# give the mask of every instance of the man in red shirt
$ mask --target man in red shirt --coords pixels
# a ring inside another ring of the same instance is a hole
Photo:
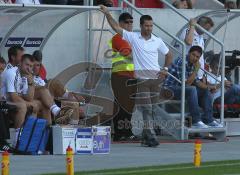
[[[130,79],[133,79],[134,75],[134,66],[132,60],[132,51],[131,47],[127,41],[123,39],[121,35],[117,34],[113,36],[110,44],[114,52],[112,60],[112,68],[111,83],[113,92],[115,97],[115,101],[118,103],[119,111],[113,120],[114,124],[114,141],[120,141],[129,140],[129,138],[134,138],[131,129],[131,121],[132,113],[134,105],[134,100],[129,97],[136,93],[136,86],[129,86],[128,84]],[[126,30],[132,31],[133,25],[133,17],[128,13],[122,13],[119,17],[119,25]]]

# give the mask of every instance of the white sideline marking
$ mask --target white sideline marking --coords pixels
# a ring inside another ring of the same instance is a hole
[[[146,169],[147,170],[142,169],[141,171],[137,170],[124,171],[118,172],[113,172],[97,173],[87,173],[86,171],[87,174],[92,175],[112,175],[116,174],[119,175],[132,173],[147,172],[161,171],[176,170],[192,169],[196,169],[195,168],[194,166],[187,166],[185,167],[170,168],[166,168]],[[236,163],[220,164],[222,163],[218,164],[208,165],[204,165],[199,168],[213,167],[224,166],[229,166],[240,165],[240,162]],[[235,175],[239,175],[237,174],[232,174]]]

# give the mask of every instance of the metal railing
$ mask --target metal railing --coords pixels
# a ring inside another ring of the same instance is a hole
[[[199,25],[197,23],[196,27],[202,31],[211,38],[217,43],[221,46],[221,65],[222,63],[221,70],[221,80],[224,80],[225,76],[225,51],[224,44],[213,35],[209,32],[203,28]],[[221,81],[221,105],[220,120],[223,125],[224,123],[224,91],[224,81]],[[184,19],[189,22],[190,20],[185,16],[177,9],[170,4],[167,0],[161,0],[161,2],[162,2],[180,16]]]

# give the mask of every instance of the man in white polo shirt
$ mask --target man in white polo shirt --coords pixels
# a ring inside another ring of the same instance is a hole
[[[108,10],[105,6],[100,6],[101,10],[105,15],[110,25],[114,31],[123,36],[124,39],[129,42],[132,47],[133,56],[133,60],[135,68],[135,76],[138,80],[138,91],[144,102],[139,106],[143,116],[144,123],[144,127],[142,135],[142,144],[146,146],[153,147],[158,145],[159,143],[156,139],[156,135],[154,130],[152,126],[155,124],[156,114],[154,114],[153,107],[158,101],[159,85],[165,78],[167,73],[168,67],[172,62],[172,55],[162,39],[157,37],[152,34],[153,25],[153,21],[151,16],[147,15],[143,15],[140,19],[140,24],[141,32],[129,32],[121,28],[118,23],[114,20]],[[165,57],[165,62],[164,67],[165,71],[160,71],[160,67],[158,62],[159,56],[160,51]]]
[[[197,24],[198,24],[206,30],[209,31],[214,25],[214,23],[211,18],[203,16],[201,16],[196,23],[195,19],[191,19],[189,23],[189,27],[184,29],[181,34],[179,38],[186,43],[186,54],[187,54],[192,46],[200,46],[203,50],[204,52],[204,38],[203,36],[204,32],[197,28],[195,28],[197,22]],[[202,69],[204,69],[204,55],[203,53],[199,61]],[[204,72],[201,70],[199,70],[198,74],[198,78],[201,79],[203,79]]]

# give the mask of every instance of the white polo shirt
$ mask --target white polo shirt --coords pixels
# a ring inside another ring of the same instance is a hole
[[[221,75],[218,76],[218,77],[215,75],[211,73],[210,72],[211,76],[209,75],[207,75],[207,82],[210,84],[214,85],[219,84],[219,81],[221,81]],[[217,91],[212,94],[213,98],[213,101],[217,98],[221,96],[221,91],[220,87]],[[224,80],[227,80],[225,77]],[[226,89],[223,90],[226,92]]]
[[[2,76],[2,82],[1,89],[1,93],[4,98],[8,100],[8,98],[7,94],[9,93],[26,94],[28,90],[28,83],[26,78],[25,77],[21,77],[18,67],[13,67],[8,69],[7,69],[3,71]]]
[[[136,78],[145,79],[156,79],[158,78],[157,73],[159,73],[160,69],[160,68],[158,60],[159,56],[159,52],[160,52],[164,55],[166,55],[169,51],[168,47],[165,44],[162,40],[162,39],[157,37],[153,35],[152,34],[150,40],[146,40],[142,37],[140,32],[129,32],[125,30],[123,30],[123,39],[124,39],[129,42],[132,47],[133,59],[135,70],[135,74]]]
[[[199,35],[196,31],[195,29],[194,34],[192,45],[186,45],[186,53],[188,54],[189,51],[192,46],[200,46],[204,52],[204,40],[203,35]],[[179,38],[183,41],[184,41],[186,36],[189,31],[189,28],[185,28],[187,29],[184,29]],[[202,69],[204,69],[204,58],[202,53],[202,56],[201,56],[199,61]],[[198,74],[198,78],[201,79],[203,78],[203,74],[205,73],[201,70],[199,70]]]

